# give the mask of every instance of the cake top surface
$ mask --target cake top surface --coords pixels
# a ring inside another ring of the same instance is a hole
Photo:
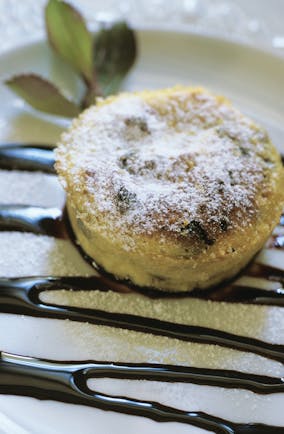
[[[224,98],[215,96],[201,88],[176,87],[168,90],[123,94],[103,100],[83,113],[63,136],[57,152],[57,169],[71,200],[82,219],[91,222],[97,221],[99,215],[105,217],[99,221],[102,230],[125,233],[152,235],[156,233],[173,236],[180,239],[187,237],[201,241],[206,245],[211,245],[219,234],[235,227],[242,227],[252,221],[258,211],[258,198],[261,187],[261,196],[269,190],[273,171],[278,158],[264,130],[231,106]]]

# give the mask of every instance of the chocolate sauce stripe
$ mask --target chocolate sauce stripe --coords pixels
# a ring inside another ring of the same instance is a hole
[[[135,315],[110,312],[97,309],[92,309],[62,306],[45,303],[40,300],[40,293],[44,290],[48,290],[52,288],[50,282],[55,283],[54,279],[49,280],[44,278],[36,282],[32,279],[29,281],[18,279],[1,279],[0,292],[0,306],[1,312],[58,319],[67,319],[80,322],[87,322],[93,324],[125,329],[176,339],[183,341],[213,345],[217,345],[240,351],[252,352],[261,356],[284,363],[284,345],[273,344],[252,338],[237,335],[223,331],[211,328],[174,323],[157,319]]]
[[[137,416],[146,417],[158,422],[176,422],[188,424],[212,431],[217,434],[280,434],[284,428],[259,424],[237,424],[202,412],[184,411],[154,402],[137,400],[129,397],[107,395],[90,389],[86,383],[89,367],[80,369],[76,364],[75,371],[63,362],[63,366],[59,369],[59,363],[42,363],[38,359],[16,358],[2,352],[0,363],[0,393],[34,397],[43,400],[53,400],[80,405],[84,405],[101,409]],[[27,359],[27,363],[23,363],[23,359]]]
[[[94,368],[92,367],[87,368],[86,374],[88,379],[93,378],[115,378],[133,380],[141,380],[171,382],[193,383],[194,384],[236,389],[244,389],[249,390],[255,393],[261,394],[284,393],[284,381],[279,378],[250,374],[229,370],[223,370],[174,366],[157,364],[127,364],[101,363]]]
[[[195,290],[189,293],[180,292],[174,293],[165,293],[154,289],[142,288],[136,289],[137,292],[154,299],[187,299],[185,298],[197,299],[206,301],[235,303],[258,305],[264,305],[280,307],[284,307],[284,288],[274,289],[265,289],[249,286],[238,285],[237,281],[230,283],[232,284],[221,285],[215,288],[211,288],[207,290]],[[279,280],[276,276],[270,275],[274,278],[269,280]],[[111,289],[111,282],[108,288]]]
[[[14,205],[0,205],[0,231],[11,231],[30,232],[36,234],[47,235],[62,238],[65,233],[62,211],[57,208],[47,208],[35,206],[12,204]]]
[[[0,359],[10,363],[20,365],[24,367],[31,366],[42,371],[69,372],[76,377],[80,376],[86,380],[96,378],[115,378],[133,380],[140,380],[142,379],[150,381],[191,383],[218,387],[244,389],[261,394],[284,393],[284,379],[230,370],[202,368],[164,364],[142,363],[117,363],[101,361],[94,361],[88,360],[79,362],[65,361],[56,361],[44,359],[37,359],[28,357],[16,356],[8,353],[2,352]]]
[[[245,274],[251,277],[256,277],[261,278],[263,277],[273,281],[283,282],[284,285],[284,270],[276,266],[271,265],[262,263],[254,262],[245,270]],[[274,249],[277,250],[279,249]]]
[[[55,174],[54,163],[55,163],[54,156],[53,147],[47,145],[43,145],[31,144],[33,145],[9,144],[11,145],[0,146],[0,169],[11,170],[39,171],[48,173]]]
[[[226,285],[222,285],[218,288],[203,292],[196,295],[197,298],[214,301],[223,301],[231,303],[238,303],[258,305],[268,305],[280,307],[284,307],[284,290],[283,286],[284,282],[284,273],[279,270],[271,269],[270,267],[260,266],[258,275],[247,270],[242,274],[242,278],[261,277],[267,280],[267,283],[273,282],[277,282],[278,286],[279,287],[272,289],[273,288],[265,289],[257,287],[257,280],[254,286],[238,285],[238,279],[234,280],[231,284]]]
[[[232,303],[239,303],[259,305],[263,305],[280,307],[284,307],[284,290],[267,290],[250,287],[240,286],[234,285],[231,293],[224,297],[219,301],[224,301]]]

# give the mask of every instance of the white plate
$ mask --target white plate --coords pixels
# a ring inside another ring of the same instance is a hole
[[[147,30],[139,32],[140,52],[137,64],[125,83],[125,89],[133,90],[165,87],[179,83],[203,85],[232,99],[235,105],[265,126],[277,146],[284,151],[284,60],[269,53],[229,42],[191,34]],[[129,350],[133,361],[146,361],[190,363],[200,366],[224,367],[284,377],[284,369],[280,364],[247,354],[243,354],[219,348],[200,347],[196,344],[173,344],[162,338],[158,340],[146,337],[137,344],[135,335],[104,329],[98,333],[98,327],[85,324],[0,314],[0,349],[19,354],[58,359],[102,359],[103,355],[111,360],[117,354],[129,360]],[[105,412],[99,410],[49,401],[39,401],[29,398],[0,396],[0,434],[60,434],[81,432],[85,434],[156,433],[197,433],[203,431],[193,427],[171,423],[159,424],[143,418]],[[184,389],[180,386],[164,389],[156,384],[151,384],[150,396],[143,384],[126,385],[128,393],[132,392],[138,396],[177,403],[189,410],[202,410],[238,422],[257,422],[284,426],[283,410],[284,398],[282,394],[263,396],[244,391],[230,390],[190,385]],[[57,274],[90,273],[91,269],[83,263],[77,252],[66,242],[30,236],[1,233],[0,238],[0,275]],[[283,316],[281,308],[226,306],[213,307],[206,302],[191,303],[192,311],[188,311],[188,320],[202,325],[207,324],[237,333],[250,335],[276,343],[284,343]],[[20,141],[25,142],[55,143],[67,122],[33,111],[1,84],[0,89],[0,143]],[[1,79],[20,72],[37,72],[49,77],[68,91],[78,96],[82,89],[74,74],[53,55],[43,42],[12,50],[1,57],[0,72]],[[63,195],[53,176],[0,172],[0,201],[29,203],[36,205],[63,205]],[[116,383],[117,391],[121,393],[121,383]],[[111,383],[103,386],[113,392]],[[129,310],[137,308],[129,303]]]
[[[283,146],[284,80],[284,59],[264,51],[243,45],[204,36],[173,32],[149,30],[139,32],[139,39],[140,51],[137,64],[125,83],[124,89],[135,90],[149,88],[161,88],[179,83],[184,84],[197,84],[207,86],[214,91],[222,93],[227,96],[244,111],[264,124],[268,129],[276,145]],[[72,71],[57,59],[53,55],[45,43],[38,43],[19,48],[1,56],[0,75],[1,79],[20,72],[35,72],[47,76],[60,85],[72,94],[75,87],[77,96],[81,89]],[[53,121],[44,122],[42,116],[24,107],[21,101],[1,85],[0,89],[1,105],[1,122],[0,139],[13,141],[38,140],[46,142],[57,140],[60,130]]]

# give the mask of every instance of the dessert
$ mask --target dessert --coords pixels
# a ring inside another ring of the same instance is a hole
[[[264,130],[234,108],[225,98],[214,95],[203,89],[178,86],[167,90],[123,94],[103,100],[83,113],[62,136],[56,155],[58,176],[67,192],[67,205],[70,221],[77,241],[95,264],[118,279],[128,281],[137,286],[169,291],[187,291],[208,288],[236,275],[261,248],[279,220],[284,198],[284,175],[280,157]]]
[[[284,425],[283,412],[284,343],[283,338],[283,283],[284,279],[283,258],[283,216],[266,246],[241,276],[226,288],[220,288],[211,292],[213,302],[201,299],[201,295],[153,299],[134,292],[122,293],[113,291],[112,284],[97,276],[93,268],[84,261],[70,240],[62,238],[57,225],[48,225],[49,235],[38,235],[38,227],[45,229],[44,222],[48,214],[55,220],[54,207],[62,209],[64,197],[55,177],[38,173],[0,171],[1,195],[0,219],[1,230],[7,216],[14,222],[14,228],[0,233],[0,307],[0,390],[1,434],[16,432],[23,434],[54,433],[67,434],[93,434],[94,426],[101,434],[129,432],[157,434],[205,434],[209,432],[229,434],[282,434]],[[27,219],[31,233],[19,233],[26,224]],[[29,161],[29,171],[39,163]],[[9,167],[14,166],[13,157]]]
[[[64,207],[64,193],[53,173],[53,150],[32,146],[20,147],[15,145],[11,150],[0,149],[0,168],[17,170],[0,170],[1,197],[0,216],[0,387],[1,434],[18,432],[22,434],[54,433],[67,434],[94,434],[94,425],[100,434],[134,432],[138,434],[205,434],[209,432],[228,434],[279,434],[283,432],[284,352],[283,329],[284,283],[283,216],[266,245],[240,277],[229,284],[215,289],[169,296],[160,291],[153,299],[100,276],[92,266],[86,262],[68,235],[68,222]],[[271,209],[267,230],[271,229],[282,200],[279,184],[282,176],[277,154],[268,142],[269,155],[264,157],[271,161],[266,174],[272,192],[268,197]],[[203,242],[208,250],[216,245],[205,239],[196,239],[190,234],[197,247]],[[252,245],[252,227],[244,228]],[[262,192],[256,199],[262,198],[267,191],[263,181]],[[27,172],[41,169],[49,174]],[[268,220],[265,212],[260,222]],[[257,237],[264,237],[264,230]]]

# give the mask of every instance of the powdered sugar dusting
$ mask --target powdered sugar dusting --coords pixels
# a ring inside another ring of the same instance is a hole
[[[84,215],[84,209],[95,220],[98,211],[107,217],[100,230],[119,230],[120,234],[139,233],[152,234],[156,232],[174,235],[179,237],[190,236],[210,245],[218,234],[232,227],[246,225],[255,215],[257,190],[274,162],[265,157],[268,143],[267,135],[250,120],[242,115],[223,99],[214,96],[201,89],[196,90],[175,88],[170,92],[152,93],[152,97],[123,95],[107,104],[90,108],[73,124],[73,128],[63,136],[62,144],[57,152],[59,170],[68,188],[74,188],[81,194],[78,212]]]

